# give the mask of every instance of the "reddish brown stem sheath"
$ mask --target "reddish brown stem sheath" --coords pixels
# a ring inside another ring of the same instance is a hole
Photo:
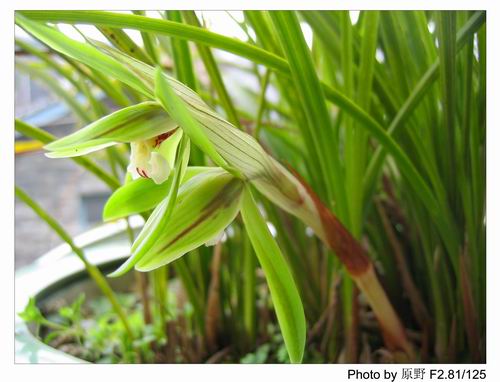
[[[381,327],[386,346],[391,350],[403,350],[410,359],[414,359],[414,352],[411,343],[407,340],[403,325],[391,304],[377,277],[372,263],[359,243],[323,203],[306,182],[297,175],[296,175],[306,189],[313,201],[320,217],[323,230],[322,234],[317,234],[342,262],[360,290],[364,295],[375,314]]]

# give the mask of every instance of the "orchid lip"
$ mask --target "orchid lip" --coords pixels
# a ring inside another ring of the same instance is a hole
[[[128,171],[132,174],[134,178],[138,176],[147,179],[151,179],[157,184],[163,183],[168,177],[170,173],[170,164],[164,149],[160,148],[165,141],[175,134],[178,128],[176,128],[165,133],[160,134],[150,139],[131,142],[131,147],[130,164]]]

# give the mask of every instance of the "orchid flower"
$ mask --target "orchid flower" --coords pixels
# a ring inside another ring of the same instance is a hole
[[[156,102],[145,102],[115,112],[70,135],[51,143],[45,147],[48,151],[47,156],[53,158],[81,156],[118,143],[130,143],[131,147],[130,164],[127,169],[131,174],[133,179],[140,177],[152,179],[157,185],[166,181],[171,171],[175,157],[175,151],[183,131],[178,126]]]
[[[161,150],[163,143],[177,131],[172,129],[171,131],[161,134],[151,139],[140,141],[131,142],[131,148],[130,163],[127,170],[132,174],[133,179],[140,177],[152,179],[156,184],[160,184],[167,180],[170,173],[171,167],[166,157]]]

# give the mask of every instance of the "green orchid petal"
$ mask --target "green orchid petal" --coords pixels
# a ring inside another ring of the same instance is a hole
[[[243,186],[242,182],[228,173],[216,174],[201,174],[193,178],[183,186],[178,196],[177,203],[171,216],[170,221],[162,235],[150,251],[138,261],[135,268],[140,271],[150,271],[175,260],[190,251],[216,238],[234,219],[239,211]]]
[[[149,179],[140,178],[131,181],[116,190],[110,197],[106,203],[103,210],[103,220],[108,221],[125,217],[154,209],[167,195],[169,190],[169,186],[168,181],[158,185]],[[188,167],[185,174],[182,179],[181,185],[193,178],[193,177],[202,173],[221,174],[225,171],[216,167]]]
[[[150,139],[159,135],[177,128],[177,123],[166,114],[162,108],[156,102],[145,102],[140,104],[128,107],[117,111],[94,122],[84,128],[45,146],[50,152],[49,157],[59,157],[83,155],[90,152],[98,150],[115,143],[124,142],[129,142]]]

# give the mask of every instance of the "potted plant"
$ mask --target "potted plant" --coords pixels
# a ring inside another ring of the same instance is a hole
[[[20,316],[39,325],[46,343],[66,341],[92,362],[482,362],[485,356],[485,64],[485,12],[362,12],[354,23],[348,12],[245,11],[239,23],[247,42],[205,30],[194,11],[169,11],[151,15],[137,10],[130,14],[96,11],[18,11],[15,23],[49,49],[51,55],[25,42],[22,48],[39,58],[38,65],[19,64],[26,70],[56,73],[69,81],[88,100],[84,127],[60,139],[22,121],[16,121],[16,131],[43,143],[48,158],[71,158],[102,180],[114,191],[104,207],[103,220],[112,222],[140,215],[145,223],[136,235],[129,225],[130,256],[107,277],[52,217],[18,187],[15,194],[34,209],[71,248],[107,302],[85,305],[83,296],[60,308],[51,321],[32,299]],[[233,99],[225,87],[223,63],[218,62],[210,48],[221,49],[250,60],[250,65],[236,68],[259,81],[258,92],[247,89],[252,105]],[[85,41],[75,41],[50,24],[95,25],[108,44],[84,35]],[[108,281],[130,276],[138,292],[118,297]],[[113,172],[106,171],[90,158],[105,149]],[[97,89],[116,106],[112,111],[94,97]],[[142,41],[133,41],[124,29],[140,30]],[[314,38],[309,46],[303,31],[307,24]],[[113,349],[102,349],[103,339],[112,340]],[[204,67],[207,78],[198,75],[197,62]],[[268,97],[269,91],[279,95],[274,101]]]

